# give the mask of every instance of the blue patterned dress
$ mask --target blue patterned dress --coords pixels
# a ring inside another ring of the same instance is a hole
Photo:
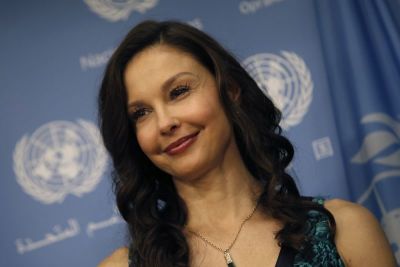
[[[325,214],[315,210],[310,210],[308,213],[308,222],[307,220],[308,228],[306,234],[309,238],[309,242],[302,251],[299,252],[287,247],[282,247],[281,251],[279,255],[276,267],[341,267],[345,266],[337,251],[336,246],[330,233],[329,220]],[[320,198],[314,198],[313,201],[321,205],[324,205],[324,199]]]

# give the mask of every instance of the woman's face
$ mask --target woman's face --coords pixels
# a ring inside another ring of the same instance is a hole
[[[167,45],[155,45],[140,52],[128,63],[124,75],[124,80],[128,97],[128,111],[136,129],[136,138],[142,150],[157,167],[177,178],[194,178],[219,165],[225,159],[227,149],[234,141],[230,124],[221,105],[215,79],[210,72],[189,54]]]

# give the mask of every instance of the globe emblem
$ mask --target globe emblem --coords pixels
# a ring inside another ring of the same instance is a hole
[[[374,125],[376,128],[368,133],[363,139],[361,146],[357,152],[351,159],[352,164],[368,164],[369,168],[373,170],[373,176],[367,188],[356,201],[361,204],[367,204],[369,199],[375,200],[382,216],[381,221],[384,230],[393,248],[398,264],[400,264],[400,209],[398,206],[399,201],[396,193],[392,193],[382,190],[383,186],[390,183],[391,187],[395,187],[400,185],[400,121],[399,121],[384,113],[371,113],[366,115],[361,119],[361,123],[365,125]]]
[[[70,193],[79,196],[94,189],[98,182],[105,168],[106,162],[106,155],[101,143],[97,128],[90,122],[78,119],[78,123],[74,123],[66,121],[57,121],[45,124],[35,131],[30,138],[28,136],[24,136],[17,145],[14,154],[14,169],[17,176],[17,180],[24,190],[24,191],[43,203],[49,204],[55,202],[62,202],[66,195]]]
[[[281,126],[286,129],[299,123],[307,111],[311,102],[313,86],[310,73],[302,59],[294,53],[283,51],[281,56],[266,53],[258,54],[248,57],[243,63],[244,67],[257,83],[265,95],[269,96],[277,107],[282,112],[283,118]]]
[[[132,11],[136,11],[140,13],[145,13],[149,9],[153,8],[157,4],[158,0],[83,0],[95,14],[96,13],[100,16],[112,22],[115,22],[120,20],[124,20],[128,19]]]

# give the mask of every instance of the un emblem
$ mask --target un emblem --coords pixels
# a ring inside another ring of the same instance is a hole
[[[310,73],[303,59],[293,52],[281,51],[282,56],[266,53],[257,54],[249,57],[243,61],[243,65],[248,72],[257,83],[265,95],[269,96],[282,113],[283,117],[281,123],[282,128],[287,129],[300,123],[308,109],[312,100],[313,84]]]
[[[400,207],[393,208],[393,203],[389,209],[388,201],[396,204],[398,195],[382,194],[379,185],[391,182],[392,187],[400,184],[400,122],[383,113],[371,113],[362,118],[361,123],[371,125],[380,126],[373,131],[368,133],[364,139],[359,151],[352,157],[351,162],[355,164],[370,164],[370,169],[374,170],[374,175],[371,182],[367,188],[357,201],[359,204],[364,204],[369,197],[373,197],[376,201],[382,215],[381,223],[390,242],[394,248],[395,256],[400,265]]]
[[[97,127],[91,122],[80,119],[75,123],[67,121],[54,121],[46,124],[37,129],[31,136],[25,135],[21,139],[16,145],[13,156],[16,179],[24,191],[35,199],[45,204],[51,204],[55,202],[61,203],[68,194],[72,194],[80,197],[84,194],[92,191],[99,182],[106,166],[107,158]]]
[[[121,20],[126,20],[129,16],[132,11],[136,11],[140,13],[145,13],[149,9],[153,8],[157,4],[158,0],[83,0],[88,5],[91,10],[99,15],[104,18],[112,22],[115,22]]]

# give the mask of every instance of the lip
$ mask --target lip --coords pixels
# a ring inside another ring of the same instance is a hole
[[[184,151],[195,141],[197,136],[199,132],[195,132],[197,133],[190,134],[181,138],[180,138],[167,146],[164,150],[164,152],[170,155],[174,155],[180,153]]]

